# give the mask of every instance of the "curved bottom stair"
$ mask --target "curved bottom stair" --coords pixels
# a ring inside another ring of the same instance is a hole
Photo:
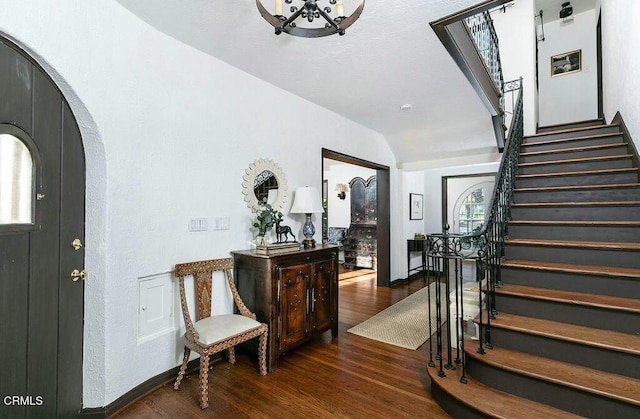
[[[461,375],[460,369],[446,372],[447,377],[441,377],[437,375],[438,370],[433,367],[427,367],[427,371],[431,380],[431,393],[435,400],[454,418],[483,418],[490,417],[495,418],[544,419],[560,419],[581,418],[581,416],[516,396],[507,392],[500,391],[470,377],[467,377],[467,383],[463,385],[459,383]]]

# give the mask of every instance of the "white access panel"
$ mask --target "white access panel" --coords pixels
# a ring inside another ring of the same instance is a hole
[[[138,343],[142,343],[174,330],[175,330],[175,322],[173,306],[174,304],[174,286],[171,273],[165,273],[139,278],[138,334]]]

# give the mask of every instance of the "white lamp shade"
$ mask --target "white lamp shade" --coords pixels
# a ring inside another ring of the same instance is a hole
[[[293,204],[290,211],[292,213],[320,213],[324,212],[322,207],[320,195],[317,189],[313,187],[306,186],[297,188],[295,195]]]
[[[335,191],[340,192],[345,192],[345,193],[349,191],[348,186],[345,184],[336,184]]]

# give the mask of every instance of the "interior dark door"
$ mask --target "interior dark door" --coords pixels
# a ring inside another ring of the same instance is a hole
[[[30,220],[7,221],[6,217],[0,224],[0,395],[0,418],[37,417],[70,417],[78,415],[82,404],[83,270],[84,262],[85,170],[84,153],[77,123],[64,97],[44,71],[20,49],[7,40],[0,38],[0,134],[9,133],[28,149],[33,166],[30,198],[31,208]],[[8,167],[11,160],[4,148],[0,148],[0,166]],[[0,190],[0,203],[6,210],[12,203],[7,198],[6,180],[3,194]],[[74,269],[76,282],[70,279]]]

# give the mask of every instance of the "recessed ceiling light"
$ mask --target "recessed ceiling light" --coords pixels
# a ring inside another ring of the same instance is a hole
[[[400,109],[404,111],[412,109],[412,105],[410,104],[404,104],[400,106]]]

